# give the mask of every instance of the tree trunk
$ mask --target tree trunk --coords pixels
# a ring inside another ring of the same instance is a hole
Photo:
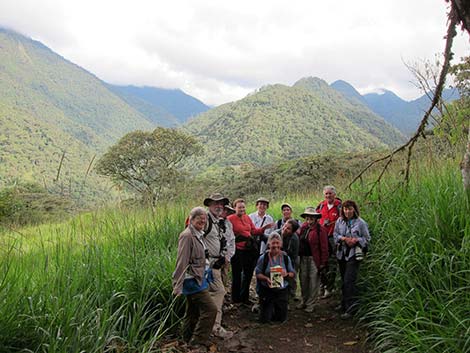
[[[464,188],[468,195],[469,193],[470,195],[470,130],[469,128],[466,150],[464,157],[461,163],[461,169],[463,184]]]

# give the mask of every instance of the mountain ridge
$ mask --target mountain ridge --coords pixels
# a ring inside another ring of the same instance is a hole
[[[380,148],[387,148],[403,141],[402,135],[390,125],[363,106],[362,117],[375,130],[375,122],[371,118],[381,122],[382,130],[390,132],[393,142],[380,140],[386,135],[375,136],[359,126],[360,122],[347,117],[343,112],[350,108],[351,104],[346,107],[335,107],[332,102],[342,101],[345,105],[347,100],[321,79],[305,80],[301,79],[291,87],[279,84],[265,86],[241,100],[219,106],[191,120],[184,126],[187,131],[199,137],[206,148],[205,155],[194,162],[200,166],[222,166],[242,164],[249,161],[262,165],[273,162],[331,150],[348,150],[361,151]],[[319,86],[322,93],[314,92]]]

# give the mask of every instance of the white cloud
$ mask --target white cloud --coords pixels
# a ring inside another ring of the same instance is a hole
[[[180,88],[210,104],[218,104],[243,97],[249,92],[265,84],[278,83],[291,84],[304,76],[318,76],[329,82],[339,79],[347,81],[360,90],[387,88],[404,98],[411,99],[420,94],[410,82],[413,78],[403,63],[419,59],[432,59],[434,54],[443,50],[446,25],[446,4],[441,0],[399,0],[388,2],[374,0],[322,2],[314,1],[252,1],[242,0],[235,2],[203,0],[193,1],[189,0],[159,1],[144,0],[130,1],[90,0],[74,1],[44,0],[39,3],[33,0],[3,0],[0,4],[0,25],[6,25],[42,41],[57,52],[109,82],[124,84],[148,85],[170,88]],[[468,37],[460,35],[456,47],[457,56],[469,55]]]

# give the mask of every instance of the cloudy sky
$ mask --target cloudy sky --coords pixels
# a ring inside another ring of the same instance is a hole
[[[118,84],[146,85],[168,88],[180,88],[208,104],[215,105],[242,98],[248,93],[266,84],[279,83],[291,85],[301,77],[314,76],[322,78],[330,83],[338,79],[346,80],[363,94],[386,87],[408,101],[421,95],[412,82],[413,78],[404,64],[431,59],[443,50],[446,27],[447,4],[442,0],[357,0],[318,1],[312,0],[242,0],[234,1],[212,0],[79,0],[1,0],[0,5],[0,26],[8,27],[42,42],[66,58],[90,71],[107,82]],[[470,55],[469,37],[459,32],[454,48],[457,57]]]

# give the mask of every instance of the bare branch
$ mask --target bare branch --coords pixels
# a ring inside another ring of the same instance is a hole
[[[353,183],[363,176],[362,175],[374,165],[382,161],[387,160],[387,162],[376,180],[366,195],[370,194],[374,188],[379,182],[390,165],[395,155],[403,150],[408,149],[407,161],[406,162],[405,181],[406,185],[409,181],[409,177],[412,151],[413,148],[420,136],[424,136],[424,131],[427,125],[433,110],[437,105],[441,98],[446,76],[449,70],[451,60],[453,55],[451,51],[453,40],[456,34],[456,29],[457,21],[455,11],[452,5],[449,15],[449,24],[447,30],[446,42],[444,54],[444,61],[440,73],[438,82],[435,89],[431,104],[422,119],[414,135],[404,144],[397,148],[387,155],[376,160],[368,164],[349,184],[346,188],[350,189]]]

